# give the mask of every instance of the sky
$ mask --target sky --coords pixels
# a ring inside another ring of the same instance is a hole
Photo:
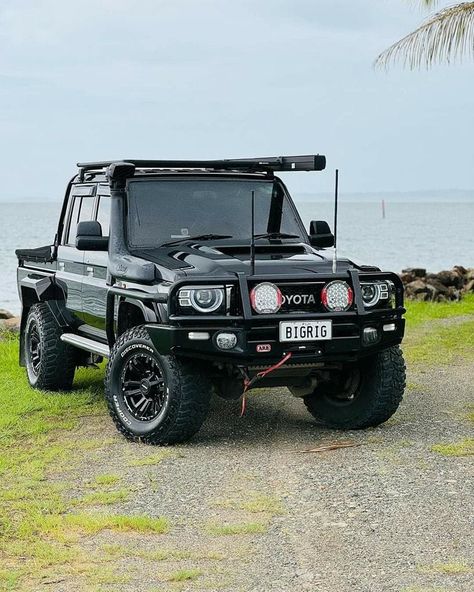
[[[387,72],[373,69],[373,61],[380,51],[416,27],[428,14],[413,0],[88,0],[79,3],[60,0],[0,0],[0,201],[60,199],[78,161],[123,158],[221,158],[322,153],[328,157],[328,169],[322,173],[297,173],[284,177],[294,192],[330,192],[336,166],[341,170],[341,190],[351,192],[474,189],[474,169],[472,161],[474,66],[472,62],[412,72],[395,66]]]

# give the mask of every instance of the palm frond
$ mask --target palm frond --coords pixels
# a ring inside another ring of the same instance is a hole
[[[432,16],[416,30],[394,44],[378,56],[375,63],[376,67],[386,67],[394,62],[401,60],[404,66],[408,66],[412,69],[418,68],[424,65],[428,68],[436,62],[450,62],[465,55],[474,56],[474,2],[463,2],[444,9]],[[426,3],[434,0],[422,0]]]

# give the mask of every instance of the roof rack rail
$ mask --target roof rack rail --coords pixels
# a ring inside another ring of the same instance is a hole
[[[307,155],[305,156],[286,156],[263,158],[228,159],[214,160],[146,160],[128,159],[81,163],[77,163],[82,175],[85,171],[105,169],[113,163],[126,162],[133,164],[138,168],[181,169],[239,170],[256,172],[291,171],[320,171],[326,168],[326,157],[322,155]]]

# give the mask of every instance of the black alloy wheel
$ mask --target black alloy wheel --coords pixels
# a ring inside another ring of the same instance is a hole
[[[121,385],[122,395],[126,406],[131,415],[136,419],[140,421],[149,421],[155,419],[164,408],[166,401],[166,385],[163,371],[156,358],[146,353],[141,352],[135,354],[129,358],[123,368],[121,375]]]
[[[27,336],[27,342],[28,354],[31,365],[31,368],[35,376],[37,376],[39,372],[41,363],[41,340],[37,320],[32,320],[29,327],[29,332]]]

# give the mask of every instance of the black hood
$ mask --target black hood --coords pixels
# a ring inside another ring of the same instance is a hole
[[[179,278],[197,276],[215,276],[222,277],[228,275],[233,278],[239,273],[250,274],[250,250],[248,245],[224,245],[214,246],[198,244],[191,246],[176,245],[171,247],[144,251],[135,254],[145,259],[156,263],[158,274],[162,279],[173,281]],[[256,274],[261,275],[298,275],[313,273],[332,273],[332,252],[320,251],[316,250],[304,243],[291,243],[289,244],[257,246],[256,251]],[[338,259],[337,271],[341,272],[351,268],[361,269],[348,259]]]

